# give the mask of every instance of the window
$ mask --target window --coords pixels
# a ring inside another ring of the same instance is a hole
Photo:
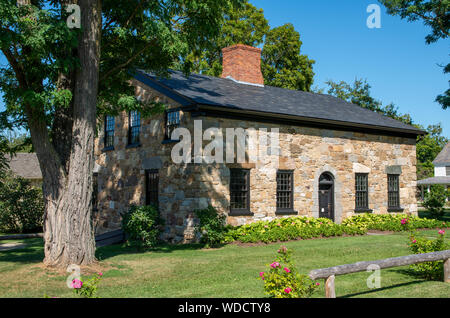
[[[450,166],[447,166],[446,169],[446,176],[450,176]]]
[[[250,214],[250,192],[249,188],[250,178],[250,170],[242,169],[230,169],[230,196],[231,214]]]
[[[368,196],[368,174],[357,173],[355,176],[355,210],[369,211]]]
[[[107,115],[105,118],[105,128],[104,147],[107,148],[113,148],[114,146],[114,132],[115,120],[113,116],[111,116]]]
[[[178,128],[180,125],[180,111],[178,110],[170,110],[165,112],[165,139],[167,140],[171,140],[171,136],[174,129]]]
[[[139,136],[140,134],[140,113],[137,111],[130,111],[129,114],[129,125],[128,144],[131,145],[135,145],[139,144],[140,140]]]
[[[399,175],[388,174],[388,208],[391,209],[400,209],[399,185]]]
[[[277,212],[293,212],[293,171],[278,171],[277,174],[277,202],[276,200],[277,208]]]
[[[152,205],[156,207],[159,205],[159,201],[158,197],[159,191],[159,174],[158,170],[148,170],[145,172],[146,196],[146,205]]]

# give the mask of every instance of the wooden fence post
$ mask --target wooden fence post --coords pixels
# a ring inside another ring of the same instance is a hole
[[[444,262],[444,282],[450,283],[450,258],[446,260]]]
[[[325,290],[326,298],[336,298],[335,287],[335,275],[330,275],[325,281]]]

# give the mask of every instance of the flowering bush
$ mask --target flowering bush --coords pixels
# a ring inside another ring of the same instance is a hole
[[[291,256],[292,252],[285,247],[281,247],[278,251],[278,255],[275,261],[271,264],[268,272],[263,272],[259,273],[260,279],[264,281],[264,289],[266,294],[274,298],[308,298],[320,284],[318,283],[314,283],[308,276],[300,274],[297,272],[295,267],[291,260]]]
[[[270,221],[260,221],[234,228],[229,231],[226,235],[226,242],[239,241],[245,243],[251,243],[262,242],[267,243],[272,242],[323,237],[341,236],[345,234],[350,235],[362,235],[366,233],[366,229],[355,226],[345,226],[337,224],[326,218],[298,217],[289,217],[287,218],[277,219]]]
[[[346,226],[355,226],[369,230],[392,231],[402,231],[423,228],[431,228],[450,227],[450,222],[444,222],[433,219],[429,219],[421,218],[404,214],[373,214],[368,213],[357,215],[346,219],[341,223]]]
[[[101,272],[96,275],[95,275],[88,279],[83,282],[81,279],[74,279],[72,282],[71,286],[76,294],[86,298],[96,298],[97,290],[97,289],[103,275]]]
[[[410,243],[409,245],[414,254],[428,253],[446,250],[446,249],[450,249],[450,244],[445,243],[445,230],[439,230],[437,239],[431,240],[424,237],[417,237],[416,233],[411,233],[410,238]],[[428,280],[443,280],[443,261],[437,261],[435,262],[428,262],[412,265],[410,266],[411,270],[419,276],[424,278]]]

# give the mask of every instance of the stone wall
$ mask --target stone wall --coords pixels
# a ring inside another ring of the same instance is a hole
[[[141,147],[127,149],[127,114],[123,113],[115,120],[115,150],[102,152],[102,132],[97,140],[96,151],[98,168],[99,204],[95,219],[97,234],[120,228],[120,213],[125,212],[131,204],[143,205],[145,201],[145,169],[159,169],[160,181],[159,201],[161,214],[166,221],[166,228],[162,238],[171,242],[187,242],[194,239],[194,210],[212,205],[228,215],[229,207],[229,187],[230,167],[250,168],[251,210],[254,216],[227,216],[228,223],[238,225],[258,220],[276,218],[276,168],[294,170],[294,209],[301,215],[318,217],[318,178],[324,172],[330,172],[335,178],[335,217],[337,223],[355,213],[355,172],[369,173],[369,207],[375,213],[387,213],[387,175],[392,169],[400,173],[400,199],[404,212],[416,214],[417,210],[415,193],[416,185],[416,159],[415,140],[411,139],[313,128],[284,126],[210,117],[191,118],[189,113],[182,114],[181,126],[193,131],[193,120],[202,120],[204,130],[210,127],[228,128],[279,128],[281,157],[275,166],[271,163],[239,164],[173,164],[170,155],[173,144],[162,144],[164,136],[164,122],[162,114],[151,119],[141,119]],[[177,103],[158,94],[145,85],[135,82],[137,94],[146,98],[158,98],[169,107],[178,107]]]

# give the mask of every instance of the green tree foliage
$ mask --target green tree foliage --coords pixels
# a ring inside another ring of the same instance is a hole
[[[446,200],[449,196],[449,191],[442,185],[432,185],[430,188],[430,192],[426,192],[424,200],[423,205],[429,212],[432,217],[437,218],[442,217],[444,213],[444,208]]]
[[[301,55],[301,49],[302,43],[300,40],[300,35],[294,28],[293,24],[286,24],[272,29],[267,33],[262,54],[262,71],[266,85],[274,86],[296,90],[310,91],[314,78],[313,65],[315,61],[309,59],[307,55]]]
[[[0,185],[0,231],[14,233],[28,233],[42,230],[42,225],[44,209],[44,204],[41,189],[32,187],[30,181],[22,178],[14,176],[9,173],[2,174]]]
[[[440,39],[447,39],[450,35],[450,1],[446,0],[379,0],[387,9],[388,14],[395,16],[396,15],[410,22],[421,20],[427,26],[431,28],[431,33],[427,35],[425,39],[427,44],[430,44],[436,42]],[[436,100],[445,109],[450,107],[450,88],[447,91],[437,97]],[[444,73],[450,73],[450,63],[444,69]]]
[[[68,264],[88,264],[94,261],[95,246],[89,222],[91,216],[92,172],[94,161],[93,154],[96,118],[102,118],[105,113],[114,115],[123,110],[137,109],[146,117],[162,110],[162,105],[151,102],[144,104],[136,100],[130,80],[134,71],[139,68],[163,75],[178,62],[186,73],[190,71],[190,63],[185,63],[188,52],[201,51],[212,44],[219,33],[224,16],[231,4],[237,5],[242,0],[129,0],[125,1],[109,0],[76,0],[81,9],[81,28],[69,28],[66,22],[69,15],[65,7],[74,1],[32,0],[1,0],[0,5],[0,49],[7,62],[0,66],[0,89],[7,110],[0,114],[0,123],[7,125],[11,128],[18,127],[29,129],[33,145],[42,167],[44,196],[46,200],[45,227],[45,264],[53,266],[64,266]],[[73,229],[70,233],[63,228]]]
[[[224,21],[221,27],[221,35],[213,45],[213,46],[202,51],[194,51],[190,53],[188,59],[196,72],[218,77],[222,72],[222,48],[237,44],[243,44],[257,47],[263,45],[262,54],[262,71],[266,85],[298,90],[310,91],[314,76],[313,67],[314,61],[309,59],[307,55],[301,55],[301,46],[300,35],[294,28],[292,24],[287,24],[271,29],[262,11],[246,1],[243,7],[233,6],[226,12]]]
[[[362,107],[403,122],[407,124],[413,125],[420,129],[424,129],[422,126],[415,124],[409,114],[402,114],[398,112],[398,108],[393,103],[383,106],[381,101],[371,96],[370,87],[366,80],[356,79],[354,83],[351,85],[343,81],[337,83],[331,80],[326,82],[328,86],[328,94],[332,95],[339,98]],[[418,137],[417,146],[417,175],[418,179],[422,179],[433,176],[434,168],[432,162],[449,140],[442,135],[442,128],[440,124],[428,126],[426,130],[428,134],[422,137]]]

